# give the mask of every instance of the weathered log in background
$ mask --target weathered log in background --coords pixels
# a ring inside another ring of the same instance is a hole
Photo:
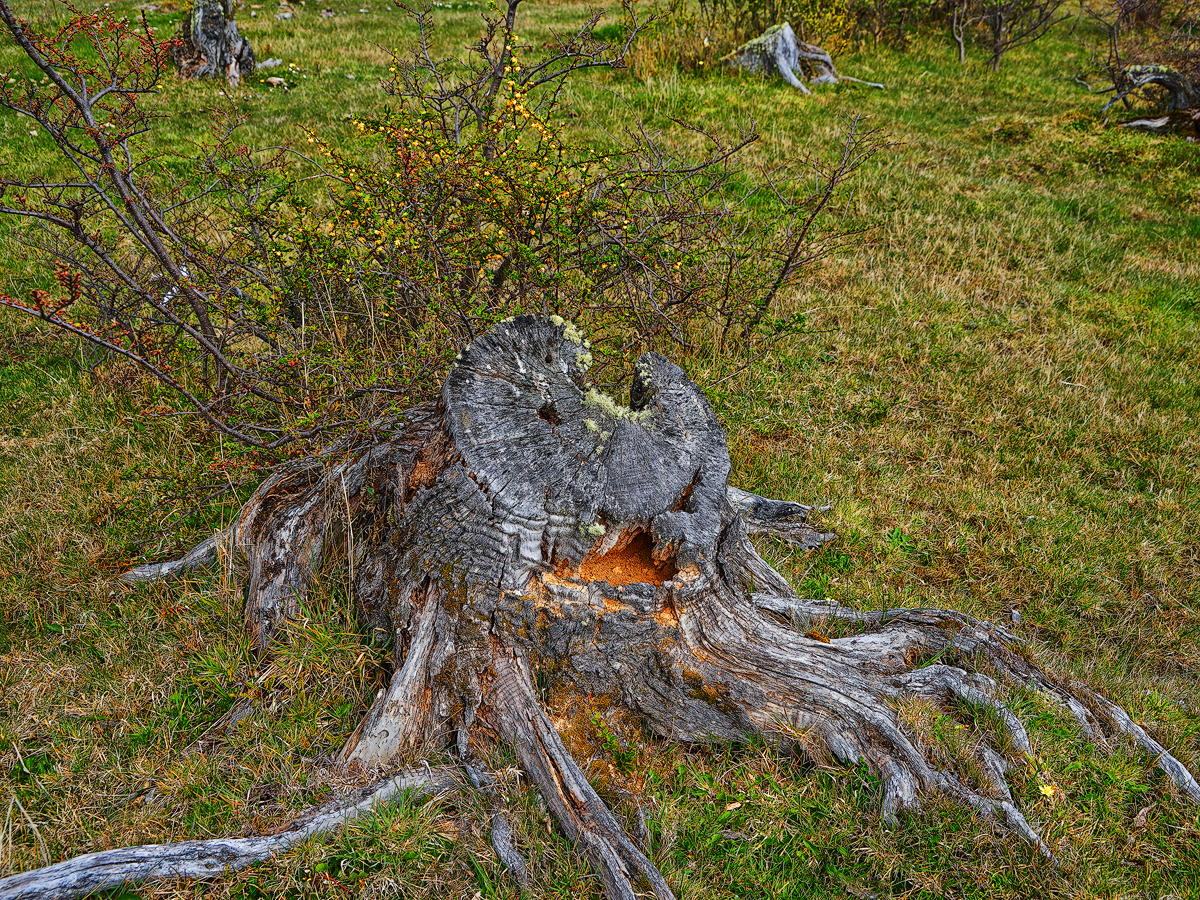
[[[1084,686],[1059,684],[1035,668],[1014,634],[956,612],[906,609],[865,613],[800,599],[750,544],[748,533],[773,531],[807,548],[831,539],[808,524],[809,507],[755,496],[728,486],[730,464],[723,430],[699,387],[670,361],[651,353],[638,362],[625,407],[587,383],[590,347],[573,325],[556,318],[520,317],[501,324],[463,351],[450,370],[440,402],[413,410],[370,443],[327,458],[299,461],[264,481],[230,532],[250,563],[245,624],[263,655],[302,599],[315,567],[344,534],[353,536],[350,564],[361,624],[374,641],[391,647],[395,675],[341,750],[339,762],[366,775],[403,762],[406,751],[432,741],[455,747],[471,785],[488,790],[479,749],[494,740],[508,743],[564,831],[593,866],[609,898],[631,898],[645,886],[664,900],[673,894],[656,867],[592,788],[541,706],[539,688],[623,707],[661,737],[691,742],[740,741],[758,733],[849,764],[864,762],[883,779],[882,815],[889,818],[937,791],[998,819],[1049,856],[1049,850],[1015,805],[1006,780],[1007,753],[1019,757],[1031,750],[1024,726],[999,697],[1003,686],[1022,685],[1062,703],[1090,735],[1120,731],[1133,737],[1193,801],[1200,802],[1200,786],[1185,768],[1119,709]],[[993,746],[980,744],[971,772],[953,770],[899,721],[894,702],[908,696],[989,711],[1003,733]],[[127,877],[195,876],[205,849],[190,841],[180,866],[129,867]],[[495,811],[492,843],[516,878],[524,868],[501,811]],[[0,898],[33,896],[39,874],[0,880]],[[72,866],[86,866],[95,886],[98,861],[83,857],[52,868],[56,885],[68,884]],[[232,867],[254,861],[224,842],[201,842]],[[139,570],[130,577],[166,577],[184,564]],[[187,566],[207,559],[212,547],[189,554]]]
[[[1186,74],[1166,65],[1135,65],[1126,67],[1122,72],[1122,82],[1113,88],[1115,95],[1100,109],[1103,114],[1120,102],[1128,103],[1127,98],[1132,95],[1145,94],[1157,90],[1163,95],[1162,108],[1166,114],[1200,107],[1200,86],[1194,84]]]

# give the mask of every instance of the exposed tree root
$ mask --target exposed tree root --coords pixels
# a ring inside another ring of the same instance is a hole
[[[54,865],[0,879],[0,900],[46,900],[63,897],[78,897],[146,880],[211,879],[281,854],[299,842],[333,830],[361,816],[372,814],[401,796],[413,798],[452,791],[461,786],[450,770],[428,768],[404,771],[376,785],[364,798],[351,803],[329,805],[309,811],[278,832],[246,838],[227,838],[127,847],[79,856]]]
[[[508,649],[497,649],[493,663],[494,679],[487,697],[488,718],[494,721],[500,736],[512,746],[523,769],[539,790],[555,818],[595,869],[608,899],[637,900],[636,884],[645,882],[660,900],[673,900],[674,896],[658,869],[639,850],[589,783],[540,706],[529,666],[522,656]]]
[[[218,560],[220,548],[228,536],[228,531],[222,530],[203,541],[179,559],[158,563],[152,563],[136,567],[121,576],[123,580],[132,583],[172,580],[195,570],[209,567]]]
[[[834,533],[820,531],[808,520],[815,509],[802,504],[765,498],[728,485],[726,492],[726,497],[730,505],[742,515],[747,534],[775,536],[804,549],[817,549],[836,538]],[[827,512],[831,507],[820,507],[816,512]]]
[[[747,534],[773,532],[808,548],[832,538],[807,524],[810,508],[729,489],[726,438],[702,393],[673,363],[650,353],[639,362],[626,408],[586,384],[587,345],[569,323],[523,316],[499,326],[465,350],[450,372],[440,404],[415,410],[385,439],[330,459],[306,461],[269,479],[248,503],[232,532],[250,563],[246,626],[265,653],[330,548],[346,546],[361,623],[373,640],[391,647],[395,675],[341,750],[340,762],[366,768],[388,764],[424,741],[456,746],[471,783],[487,792],[486,777],[472,760],[471,741],[499,740],[509,744],[563,829],[595,869],[609,898],[631,898],[648,886],[659,899],[672,897],[669,886],[587,782],[538,702],[534,674],[547,690],[590,694],[600,702],[619,704],[664,738],[703,743],[767,734],[852,765],[865,762],[882,779],[882,814],[888,820],[939,792],[998,820],[1049,856],[1049,849],[1013,802],[1006,758],[1030,753],[1027,730],[1000,696],[1011,685],[1035,690],[1064,705],[1094,738],[1109,732],[1130,734],[1190,798],[1200,803],[1200,788],[1188,770],[1115,706],[1082,685],[1056,683],[1033,665],[1017,637],[1004,629],[952,611],[903,609],[861,613],[834,604],[805,601],[757,554]],[[960,772],[904,724],[897,709],[907,697],[975,711],[994,733]],[[500,811],[493,806],[493,845],[518,880],[525,867]],[[157,877],[168,870],[140,868],[132,856],[127,878]]]

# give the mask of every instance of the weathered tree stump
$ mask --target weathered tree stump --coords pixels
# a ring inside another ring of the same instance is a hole
[[[244,77],[248,77],[255,70],[255,55],[248,41],[239,34],[236,22],[234,0],[194,0],[182,21],[179,36],[180,42],[174,50],[174,61],[185,78],[224,77],[231,87],[236,87]]]
[[[1186,74],[1166,65],[1135,65],[1126,67],[1122,73],[1123,82],[1112,89],[1117,93],[1102,107],[1101,112],[1106,112],[1117,103],[1124,101],[1128,105],[1127,97],[1136,93],[1146,93],[1148,89],[1162,91],[1162,110],[1168,114],[1200,107],[1200,86],[1195,85]]]
[[[406,749],[439,739],[456,749],[470,783],[487,788],[477,749],[490,741],[506,742],[568,836],[596,870],[608,898],[630,900],[647,886],[662,900],[673,896],[669,886],[587,781],[541,706],[535,680],[550,691],[584,694],[628,710],[659,736],[691,742],[740,741],[759,733],[850,764],[864,762],[882,778],[882,814],[889,819],[933,792],[946,794],[1007,825],[1049,855],[1049,851],[1012,801],[1002,751],[981,744],[973,776],[944,767],[921,737],[904,731],[893,702],[908,695],[990,711],[1006,737],[998,746],[1019,757],[1031,749],[1024,727],[998,696],[1004,685],[1023,685],[1060,703],[1094,736],[1105,730],[1130,734],[1191,799],[1200,803],[1200,786],[1188,771],[1119,709],[1081,684],[1058,684],[1033,665],[1014,634],[953,611],[906,609],[861,613],[830,603],[802,600],[756,552],[749,531],[776,531],[810,548],[832,538],[807,525],[809,507],[760,497],[727,486],[730,468],[724,433],[701,389],[668,359],[649,353],[638,362],[626,408],[588,384],[589,345],[569,322],[525,315],[501,324],[463,351],[450,370],[440,402],[415,409],[373,441],[338,456],[300,461],[265,481],[230,532],[250,562],[246,625],[262,653],[269,653],[280,624],[297,610],[316,565],[351,530],[354,593],[365,630],[391,646],[395,675],[339,753],[343,765],[376,771],[404,760]],[[0,881],[1,898],[77,895],[139,877],[204,876],[248,864],[368,807],[371,795],[355,804],[313,814],[275,836],[106,851]],[[499,855],[518,878],[524,866],[500,814],[491,833]],[[435,778],[406,773],[407,785],[440,790]],[[181,568],[146,567],[129,577],[166,577]],[[189,555],[187,566],[204,561],[211,547]]]
[[[760,36],[744,44],[720,61],[726,67],[763,75],[775,72],[789,84],[807,94],[812,93],[797,75],[798,71],[809,76],[813,85],[834,84],[845,81],[882,89],[884,85],[860,80],[839,74],[829,54],[820,47],[800,41],[788,22],[770,28]]]

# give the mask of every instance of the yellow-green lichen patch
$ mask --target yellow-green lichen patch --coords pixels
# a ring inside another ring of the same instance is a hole
[[[591,387],[584,395],[584,405],[600,410],[612,418],[625,419],[636,424],[648,426],[653,415],[653,410],[649,408],[643,410],[635,411],[626,406],[617,404],[610,396]]]
[[[564,328],[563,337],[567,340],[586,349],[590,347],[590,342],[585,341],[582,334],[574,323],[558,315],[550,315],[549,322],[554,326]]]
[[[597,539],[601,537],[606,533],[606,529],[602,524],[598,523],[585,524],[580,521],[579,530],[581,537],[588,538]]]

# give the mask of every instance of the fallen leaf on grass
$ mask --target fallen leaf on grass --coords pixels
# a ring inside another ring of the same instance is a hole
[[[1147,828],[1148,824],[1148,818],[1151,811],[1155,808],[1156,804],[1152,804],[1139,810],[1133,820],[1133,827],[1139,830],[1143,830]]]

